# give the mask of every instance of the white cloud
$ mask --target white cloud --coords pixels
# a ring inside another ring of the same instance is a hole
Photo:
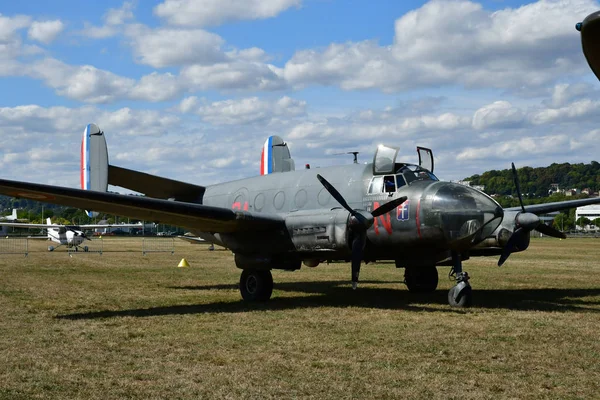
[[[229,21],[242,20],[263,19],[273,17],[293,6],[299,7],[302,0],[166,0],[154,8],[154,14],[161,18],[165,19],[169,24],[187,26],[215,26]]]
[[[509,8],[494,12],[487,11],[479,4],[468,1],[446,1],[434,0],[396,20],[394,43],[390,46],[380,46],[375,41],[352,42],[330,45],[323,51],[307,50],[299,51],[285,64],[284,75],[289,82],[297,86],[304,86],[312,84],[337,85],[346,90],[376,88],[390,93],[419,87],[460,84],[467,87],[491,87],[517,90],[539,86],[556,79],[557,75],[586,71],[580,52],[580,44],[572,23],[598,8],[597,2],[590,0],[557,1],[543,0],[516,8]]]
[[[139,62],[158,68],[169,66],[179,66],[191,64],[212,64],[223,61],[227,58],[221,49],[224,41],[220,36],[200,29],[187,30],[173,29],[149,29],[140,25],[127,29],[127,35],[130,37],[134,55]]]
[[[228,100],[215,102],[203,105],[196,109],[196,113],[201,116],[204,121],[216,125],[236,125],[259,124],[267,124],[275,118],[291,118],[304,115],[306,111],[306,102],[287,97],[283,97],[275,101],[266,101],[255,97],[238,100]],[[181,107],[182,108],[189,106],[191,102],[196,100],[186,99],[186,104]]]
[[[472,121],[473,127],[476,129],[499,128],[507,128],[520,125],[524,122],[524,114],[520,109],[513,107],[508,101],[498,101],[480,108],[474,113]]]
[[[0,14],[0,43],[16,39],[15,38],[18,30],[28,27],[31,23],[31,17],[22,15],[17,15],[13,17],[7,17]]]
[[[125,1],[120,8],[111,8],[107,10],[102,19],[104,23],[102,26],[94,26],[88,22],[84,22],[84,29],[78,32],[83,36],[95,39],[102,39],[114,36],[122,31],[122,26],[129,21],[134,19],[133,9],[136,7],[133,1]]]
[[[31,66],[30,71],[31,76],[42,79],[51,87],[57,90],[58,94],[71,98],[91,103],[107,103],[126,96],[129,91],[134,87],[135,81],[132,79],[122,77],[107,71],[98,69],[90,65],[78,66],[71,66],[63,63],[55,59],[49,58],[37,62]]]
[[[65,27],[62,21],[58,20],[50,20],[41,22],[37,21],[33,22],[29,28],[28,33],[29,39],[36,40],[45,44],[48,44],[56,39],[57,36],[63,31]]]
[[[155,72],[142,77],[131,90],[126,97],[136,100],[155,102],[158,102],[173,99],[182,93],[185,89],[179,77],[169,73],[161,74]]]
[[[182,68],[180,74],[183,79],[197,90],[220,89],[268,90],[272,90],[283,89],[286,85],[285,80],[281,77],[280,72],[276,67],[266,64],[241,61],[232,61],[230,62],[221,63],[210,65],[193,65]]]
[[[552,90],[552,101],[549,103],[554,107],[559,107],[563,106],[568,102],[575,98],[581,97],[594,91],[594,89],[591,85],[582,83],[572,84],[564,84],[556,84]]]
[[[116,9],[112,8],[108,10],[104,16],[104,20],[107,25],[121,25],[134,18],[133,12],[134,6],[134,1],[125,1],[121,7]]]

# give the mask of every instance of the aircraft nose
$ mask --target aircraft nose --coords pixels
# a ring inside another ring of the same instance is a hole
[[[468,248],[481,241],[492,234],[502,221],[503,209],[498,203],[486,194],[467,186],[449,182],[441,185],[433,197],[431,208],[433,213],[438,215],[442,231],[451,248],[455,249]]]

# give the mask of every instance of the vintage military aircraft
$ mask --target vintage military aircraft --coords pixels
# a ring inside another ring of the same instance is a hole
[[[85,240],[90,240],[84,231],[92,229],[104,229],[113,227],[128,228],[142,227],[142,224],[97,224],[75,225],[52,224],[51,218],[47,218],[47,224],[30,223],[0,222],[0,226],[19,228],[35,228],[47,230],[47,236],[34,237],[41,239],[47,239],[58,244],[58,246],[48,246],[48,251],[54,251],[56,248],[64,245],[69,248],[74,248],[76,252],[80,249],[86,252],[89,250],[88,246],[82,246]]]
[[[405,269],[405,283],[410,291],[435,291],[438,281],[437,265],[451,265],[457,284],[448,292],[448,302],[454,306],[468,306],[473,299],[468,275],[462,268],[462,261],[473,255],[500,255],[498,265],[502,265],[511,253],[525,250],[529,244],[529,232],[535,230],[551,236],[564,237],[562,233],[542,223],[537,215],[600,202],[600,197],[523,207],[515,166],[511,166],[521,207],[505,209],[483,192],[455,183],[439,181],[434,174],[433,155],[430,149],[418,148],[419,165],[396,160],[398,148],[379,145],[371,164],[357,164],[295,171],[286,143],[275,137],[269,138],[263,147],[260,176],[205,187],[160,177],[108,164],[105,137],[96,125],[90,123],[84,132],[82,151],[88,154],[82,164],[82,186],[83,190],[0,179],[0,193],[52,203],[80,207],[183,227],[202,238],[230,249],[235,255],[235,264],[241,269],[240,288],[242,297],[249,301],[264,301],[271,297],[273,285],[271,269],[295,270],[304,265],[314,267],[327,260],[347,260],[351,262],[351,278],[353,289],[357,286],[361,263],[379,260],[394,260],[397,267]],[[593,13],[577,26],[581,33],[584,53],[594,73],[600,78],[600,46],[595,39],[599,37],[600,13]],[[146,197],[105,193],[107,183],[144,193]]]
[[[164,178],[107,164],[84,165],[90,178],[89,190],[84,190],[0,179],[0,193],[11,196],[30,198],[45,202],[81,207],[109,213],[184,227],[201,238],[229,249],[234,253],[236,266],[241,269],[240,289],[243,299],[251,301],[264,301],[271,297],[273,285],[271,269],[296,270],[303,265],[315,267],[325,260],[346,260],[351,262],[351,280],[353,288],[357,287],[361,263],[392,259],[398,268],[405,268],[405,281],[410,291],[435,291],[438,281],[437,265],[451,265],[458,283],[449,292],[449,304],[456,306],[468,306],[473,298],[468,274],[462,270],[462,261],[470,257],[471,251],[478,255],[501,254],[500,264],[513,252],[525,250],[529,242],[528,232],[535,229],[552,236],[565,237],[562,233],[542,224],[536,214],[600,202],[600,198],[578,200],[504,210],[497,202],[482,192],[456,183],[442,182],[434,175],[433,155],[430,149],[418,147],[419,165],[397,161],[398,148],[382,145],[378,146],[371,164],[351,164],[324,168],[295,170],[286,144],[278,138],[270,140],[259,176],[205,187]],[[90,153],[94,154],[95,146],[107,147],[97,125],[89,124],[83,135],[95,135]],[[143,193],[146,197],[106,193],[105,182]],[[279,150],[270,152],[274,145]]]

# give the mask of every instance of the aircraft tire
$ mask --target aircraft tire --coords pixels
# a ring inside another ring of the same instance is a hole
[[[430,267],[414,267],[405,269],[405,283],[410,292],[419,293],[426,293],[435,291],[438,284],[438,272],[436,266]]]
[[[84,252],[88,252],[89,250],[88,246],[84,246],[84,248],[83,246]]]
[[[268,301],[272,295],[273,283],[272,275],[270,270],[244,269],[242,272],[240,279],[240,290],[242,297],[245,301],[258,302]]]
[[[48,251],[50,252],[54,251],[54,246],[48,246]]]
[[[459,297],[455,301],[455,291],[458,290],[457,286],[453,286],[448,293],[448,302],[451,307],[464,308],[470,307],[472,303],[472,290],[471,286],[464,287],[461,292]]]

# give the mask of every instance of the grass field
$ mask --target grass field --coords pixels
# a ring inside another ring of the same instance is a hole
[[[493,258],[468,260],[464,265],[474,289],[474,307],[467,310],[451,309],[446,302],[447,290],[454,284],[446,278],[448,267],[440,268],[440,285],[434,295],[411,295],[402,283],[404,273],[389,264],[370,264],[362,269],[360,290],[350,290],[348,264],[333,264],[292,272],[274,271],[275,290],[268,304],[242,304],[237,286],[239,275],[229,251],[208,251],[207,246],[176,242],[175,254],[165,253],[141,254],[141,242],[104,240],[104,254],[79,254],[69,257],[63,248],[51,253],[44,251],[48,243],[30,241],[30,256],[0,255],[0,398],[20,399],[39,398],[55,399],[254,398],[425,398],[430,399],[533,398],[588,399],[600,397],[600,239],[534,240],[527,252],[513,255],[501,269]],[[183,256],[192,267],[176,268]]]

